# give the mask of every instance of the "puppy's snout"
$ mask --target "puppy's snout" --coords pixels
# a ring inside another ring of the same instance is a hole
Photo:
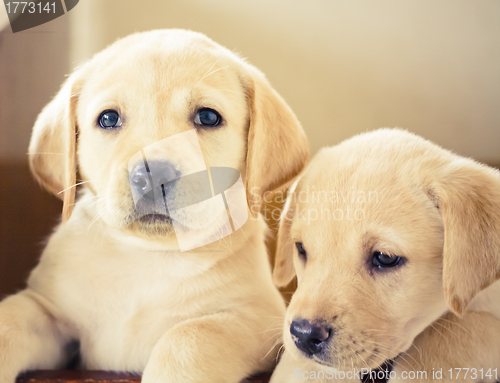
[[[317,323],[311,323],[307,320],[303,319],[304,320],[292,321],[290,328],[290,332],[297,348],[309,356],[320,353],[326,344],[330,340],[332,333],[332,328],[325,324]]]
[[[174,181],[179,178],[180,174],[172,164],[166,161],[151,161],[143,166],[137,166],[130,175],[130,181],[133,193],[142,197],[153,201],[155,198],[155,194],[163,193],[172,188]]]
[[[150,173],[145,169],[138,168],[130,177],[131,183],[134,190],[137,194],[142,195],[146,194],[148,191],[152,189],[152,182],[150,179]]]

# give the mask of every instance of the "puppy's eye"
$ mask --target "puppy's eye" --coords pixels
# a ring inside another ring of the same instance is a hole
[[[101,128],[106,129],[113,129],[118,128],[122,126],[122,122],[119,113],[115,110],[105,110],[99,115],[98,122]]]
[[[198,110],[198,111],[194,120],[194,123],[201,126],[214,127],[218,126],[222,119],[220,114],[216,110],[208,108],[202,108]]]
[[[373,255],[372,261],[373,265],[374,265],[380,268],[389,268],[393,267],[397,265],[401,262],[402,258],[399,256],[395,256],[389,255],[385,253],[379,252],[374,252]]]
[[[298,253],[300,259],[305,262],[307,259],[307,253],[304,247],[303,243],[299,242],[297,242],[295,243]]]

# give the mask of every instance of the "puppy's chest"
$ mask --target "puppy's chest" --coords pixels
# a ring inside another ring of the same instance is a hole
[[[187,318],[175,309],[175,302],[167,296],[163,300],[153,297],[149,300],[132,300],[128,302],[115,301],[114,305],[108,306],[103,302],[100,306],[96,306],[94,311],[88,311],[85,319],[73,318],[77,328],[82,361],[86,368],[101,369],[133,370],[142,371],[156,342],[171,328]]]
[[[156,342],[172,327],[186,319],[208,314],[218,307],[214,299],[221,288],[218,284],[210,283],[212,279],[207,273],[185,277],[173,276],[173,265],[151,256],[131,257],[124,254],[116,256],[108,256],[94,252],[85,254],[85,260],[77,254],[59,261],[58,268],[45,269],[45,263],[42,259],[40,273],[35,273],[35,281],[50,274],[54,276],[54,283],[46,290],[42,288],[41,294],[51,297],[65,321],[69,324],[71,335],[80,342],[80,352],[83,364],[86,368],[142,371]]]
[[[134,370],[142,371],[156,342],[171,328],[186,319],[202,315],[210,311],[210,307],[189,292],[189,288],[181,284],[176,286],[172,283],[154,286],[151,282],[143,281],[143,285],[131,282],[127,287],[126,282],[114,290],[101,290],[99,299],[92,301],[83,301],[71,310],[70,322],[74,323],[77,332],[76,336],[80,342],[80,351],[83,363],[87,368],[100,369]]]

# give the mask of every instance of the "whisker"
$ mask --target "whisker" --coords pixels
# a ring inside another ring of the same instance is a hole
[[[285,351],[284,344],[282,344],[279,349],[276,356],[276,362],[277,364],[283,352]]]
[[[453,331],[451,329],[444,325],[440,323],[438,323],[437,321],[432,324],[438,325],[442,328],[446,329],[447,330],[453,335],[454,335],[459,338],[460,338],[460,335]]]
[[[437,332],[445,339],[447,339],[445,335],[435,327],[434,327],[432,323],[430,326],[431,327]]]
[[[101,211],[97,213],[93,220],[88,227],[87,230],[88,231],[91,227],[102,215],[108,211],[108,207],[106,205],[106,207],[101,210]]]
[[[80,182],[68,187],[68,188],[62,190],[57,194],[60,194],[70,189],[83,184],[91,182],[89,181],[83,181],[81,182]]]
[[[200,81],[204,79],[214,67],[222,58],[221,56],[220,58],[216,60],[214,64],[209,68]]]
[[[470,331],[466,328],[455,321],[453,321],[448,319],[442,318],[440,318],[433,323],[435,323],[439,321],[444,321],[454,325],[458,327],[468,334],[468,335],[472,335]]]
[[[347,346],[351,351],[354,355],[361,359],[365,365],[368,370],[369,368],[369,366],[362,356],[360,354],[353,350],[352,349],[350,346]]]
[[[281,338],[278,338],[273,344],[270,349],[264,356],[261,360],[261,361],[265,359],[275,348],[281,341]]]

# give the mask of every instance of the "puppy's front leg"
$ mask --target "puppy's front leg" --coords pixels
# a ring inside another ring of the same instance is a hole
[[[20,372],[32,369],[53,369],[59,366],[65,360],[63,352],[65,341],[63,336],[57,327],[54,318],[33,298],[34,294],[27,289],[0,302],[0,383],[13,383]]]
[[[273,373],[270,383],[294,383],[298,382],[317,383],[360,383],[360,379],[351,379],[350,374],[346,375],[347,369],[341,376],[344,378],[340,378],[338,372],[332,368],[322,366],[311,360],[304,358],[298,361],[292,358],[286,350],[282,356],[278,365]]]
[[[165,333],[155,346],[144,372],[142,383],[181,383],[236,383],[250,374],[270,368],[275,355],[268,353],[275,339],[266,341],[263,336],[265,331],[257,325],[258,319],[251,319],[232,313],[218,313],[212,315],[188,320],[179,324]]]
[[[277,366],[274,371],[270,383],[290,383],[298,380],[302,378],[302,371],[307,370],[310,364],[306,361],[299,362],[292,359],[289,353],[285,350]]]

